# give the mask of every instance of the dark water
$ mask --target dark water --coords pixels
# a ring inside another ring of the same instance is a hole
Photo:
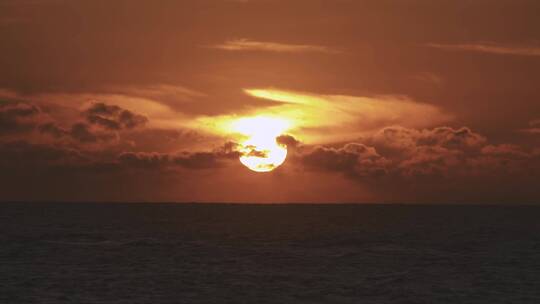
[[[137,204],[0,204],[0,303],[540,303],[540,207],[418,206],[290,205],[286,206]]]

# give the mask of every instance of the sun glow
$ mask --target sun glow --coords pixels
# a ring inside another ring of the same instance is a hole
[[[248,138],[241,143],[240,151],[242,155],[240,158],[240,162],[251,170],[258,172],[268,172],[273,170],[279,166],[285,161],[287,154],[287,149],[276,141],[277,137],[282,134],[290,127],[290,123],[285,120],[277,118],[260,116],[239,119],[232,122],[231,127],[234,132],[239,133]]]

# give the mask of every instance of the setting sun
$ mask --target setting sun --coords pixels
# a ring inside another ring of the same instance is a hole
[[[286,147],[277,143],[276,138],[289,128],[290,124],[285,120],[271,117],[258,116],[256,117],[241,118],[232,123],[232,127],[233,131],[241,134],[248,139],[242,142],[239,150],[241,153],[240,162],[251,170],[258,172],[268,172],[273,170],[282,164],[285,160],[287,155],[287,151]]]

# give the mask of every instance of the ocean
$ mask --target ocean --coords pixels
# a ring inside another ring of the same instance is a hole
[[[330,205],[276,205],[108,203],[0,203],[0,303],[404,303],[540,303],[540,207],[524,206]]]

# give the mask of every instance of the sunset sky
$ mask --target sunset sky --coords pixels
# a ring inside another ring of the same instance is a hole
[[[128,0],[122,1],[0,0],[0,201],[250,202],[261,203],[313,202],[406,203],[540,203],[540,0],[404,0],[194,0],[174,1]],[[270,161],[261,173],[249,169],[239,159]]]

